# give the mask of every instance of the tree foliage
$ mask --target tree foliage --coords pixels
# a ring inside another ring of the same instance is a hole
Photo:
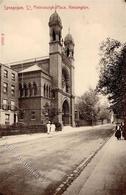
[[[113,39],[107,38],[106,40],[101,43],[100,48],[100,64],[99,62],[100,68],[100,73],[99,80],[97,88],[97,90],[106,95],[108,95],[108,99],[110,100],[111,106],[113,110],[117,115],[117,113],[120,115],[124,115],[126,98],[126,44],[123,44],[118,41]]]
[[[81,97],[78,97],[77,104],[78,109],[80,114],[80,119],[85,120],[89,122],[89,124],[92,124],[92,122],[96,121],[98,109],[98,106],[97,105],[99,101],[99,98],[95,90],[91,89],[88,90],[88,91],[84,93]]]
[[[98,120],[101,120],[103,124],[103,120],[104,122],[105,118],[106,120],[110,120],[110,116],[111,118],[110,114],[111,116],[109,108],[107,104],[103,104],[99,106],[99,113],[98,111],[97,116]]]
[[[98,94],[96,90],[90,89],[86,91],[82,96],[78,97],[76,104],[78,110],[80,114],[80,119],[87,121],[89,124],[93,124],[97,121],[99,120],[103,122],[105,118],[106,119],[109,120],[110,118],[110,112],[108,108],[108,103],[106,102],[103,103],[101,100],[101,98]]]

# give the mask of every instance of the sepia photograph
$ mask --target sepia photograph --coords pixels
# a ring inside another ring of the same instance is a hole
[[[54,0],[0,0],[0,195],[126,195],[126,104],[126,0]]]

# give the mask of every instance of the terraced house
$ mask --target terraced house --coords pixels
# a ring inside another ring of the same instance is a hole
[[[7,66],[0,64],[0,124],[5,124],[10,125],[17,122],[18,120],[18,76],[17,72],[13,70]]]

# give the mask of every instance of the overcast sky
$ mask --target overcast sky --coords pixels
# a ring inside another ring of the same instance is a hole
[[[101,41],[108,37],[116,39],[122,42],[126,42],[126,4],[124,0],[62,0],[58,1],[46,0],[0,0],[0,37],[3,32],[4,34],[4,45],[0,44],[0,62],[5,63],[32,58],[40,57],[48,55],[49,45],[49,32],[48,23],[50,15],[54,12],[54,10],[48,9],[42,9],[43,6],[47,6],[49,7],[57,5],[61,7],[57,9],[57,11],[62,21],[63,27],[62,33],[63,39],[68,32],[70,26],[70,32],[74,38],[75,44],[75,95],[82,95],[88,87],[95,87],[98,80],[98,75],[97,68],[99,60],[99,45]],[[8,6],[16,6],[24,8],[19,10],[15,10],[9,9],[7,10]],[[83,7],[83,9],[72,9],[68,6],[76,6]],[[27,10],[28,6],[33,10]],[[37,9],[37,6],[41,6],[41,9]],[[67,9],[60,9],[64,7]]]

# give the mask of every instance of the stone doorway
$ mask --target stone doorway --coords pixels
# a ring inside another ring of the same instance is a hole
[[[69,108],[69,104],[67,100],[65,100],[62,106],[62,121],[64,126],[69,125],[70,125],[70,119]]]

